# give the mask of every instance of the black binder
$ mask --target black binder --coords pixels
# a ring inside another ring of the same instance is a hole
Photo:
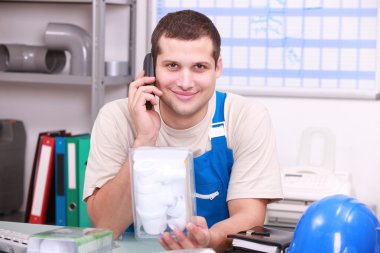
[[[226,237],[233,239],[233,248],[227,251],[228,252],[265,252],[270,252],[266,251],[260,250],[260,245],[270,246],[266,248],[277,248],[278,252],[285,250],[290,244],[292,240],[293,236],[293,232],[289,231],[282,230],[274,228],[262,226],[257,226],[248,230],[240,232],[236,234],[231,234]]]

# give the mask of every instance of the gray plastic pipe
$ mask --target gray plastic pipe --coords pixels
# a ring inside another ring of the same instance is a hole
[[[34,46],[18,44],[0,44],[0,71],[19,72],[27,72],[58,73],[62,71],[66,63],[66,56],[64,51],[56,50],[48,50],[47,48],[40,46]]]
[[[74,75],[85,76],[91,75],[92,55],[92,47],[91,38],[89,34],[82,28],[78,26],[72,24],[58,23],[48,23],[45,33],[45,40],[46,46],[50,49],[65,50],[69,51],[71,55],[70,66],[70,74]]]

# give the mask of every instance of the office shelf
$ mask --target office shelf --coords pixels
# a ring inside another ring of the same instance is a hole
[[[91,86],[91,76],[78,76],[58,74],[48,74],[26,73],[22,73],[0,72],[0,83],[20,83],[34,85],[34,84],[55,85],[70,85]],[[125,85],[132,81],[132,76],[105,76],[103,85],[108,86],[114,86]]]
[[[90,0],[2,0],[2,2],[22,3],[61,3],[80,4],[90,4],[94,1]],[[135,2],[132,0],[106,0],[105,3],[108,4],[116,4],[127,5],[131,5]]]
[[[87,5],[86,12],[91,12],[91,31],[88,31],[92,38],[92,51],[91,76],[75,76],[67,74],[45,74],[33,73],[11,72],[0,72],[0,85],[11,83],[15,84],[19,83],[31,85],[35,84],[44,85],[59,85],[82,86],[87,86],[91,87],[91,120],[94,121],[99,110],[104,105],[105,88],[106,86],[128,85],[134,75],[134,57],[135,44],[136,4],[136,0],[11,0],[1,0],[0,5],[5,4],[19,5],[30,4],[40,4],[42,8],[51,4],[61,4],[74,5],[78,4]],[[111,76],[105,76],[105,39],[106,11],[107,5],[116,5],[127,6],[129,18],[129,27],[125,26],[128,29],[129,45],[126,49],[128,52],[128,59],[129,65],[128,76],[121,76],[117,77]],[[26,40],[25,44],[29,43]]]
[[[132,80],[133,82],[133,77],[131,76],[122,76],[118,77],[114,76],[106,76],[105,79],[105,86],[113,86],[124,85],[129,84]]]
[[[91,86],[91,76],[82,76],[62,75],[48,74],[26,73],[11,73],[5,72],[0,74],[0,83],[19,83],[32,84],[30,85],[37,84],[49,84],[70,85],[86,85]]]

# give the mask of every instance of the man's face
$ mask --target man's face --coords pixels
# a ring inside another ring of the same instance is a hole
[[[208,106],[208,102],[213,95],[215,88],[216,79],[221,75],[222,63],[220,57],[215,67],[215,61],[212,56],[213,48],[212,41],[207,37],[202,37],[196,40],[183,40],[168,38],[163,36],[159,40],[160,54],[158,54],[156,64],[156,81],[157,87],[164,93],[160,98],[160,109],[166,123],[171,123],[172,128],[174,123],[180,119],[186,119],[190,123],[196,124],[205,116]]]

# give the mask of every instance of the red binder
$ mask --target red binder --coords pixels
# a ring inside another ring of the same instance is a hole
[[[29,219],[29,223],[40,224],[45,224],[46,218],[51,182],[53,181],[52,177],[54,166],[53,160],[54,156],[54,144],[55,140],[54,137],[46,136],[46,135],[41,137],[40,147],[39,150],[37,168],[33,194],[33,198],[31,208]]]

